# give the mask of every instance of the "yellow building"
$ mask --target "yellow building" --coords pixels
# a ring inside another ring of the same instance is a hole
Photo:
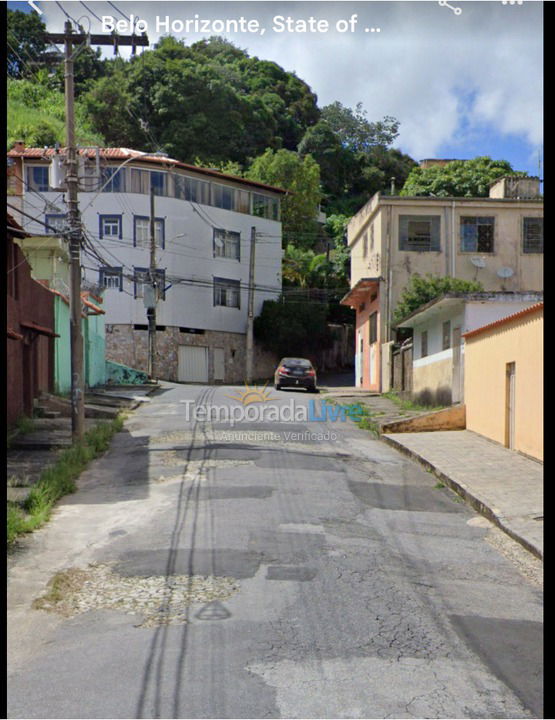
[[[465,334],[465,374],[464,385],[467,428],[506,446],[538,460],[543,460],[543,302]]]
[[[351,291],[342,302],[365,314],[370,302],[378,304],[377,332],[369,328],[370,318],[357,322],[357,343],[358,367],[366,369],[357,377],[357,384],[370,387],[369,375],[380,377],[381,391],[387,391],[390,344],[394,337],[391,324],[392,314],[412,274],[446,276],[480,281],[485,291],[510,292],[543,291],[543,200],[540,194],[539,178],[510,178],[498,179],[490,188],[489,198],[409,197],[374,195],[351,220],[348,226],[348,243],[351,255]],[[380,338],[381,362],[374,351],[374,368],[369,359],[372,349],[368,339],[372,333]],[[360,291],[367,286],[366,296]]]

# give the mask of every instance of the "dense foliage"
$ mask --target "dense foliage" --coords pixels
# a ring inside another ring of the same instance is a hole
[[[314,360],[314,348],[322,349],[330,347],[333,341],[333,336],[327,324],[328,309],[326,304],[313,302],[284,302],[271,300],[264,302],[261,314],[254,321],[254,333],[256,338],[266,349],[275,353],[279,356],[304,357]]]
[[[397,324],[421,306],[446,293],[453,292],[479,292],[483,290],[482,284],[477,281],[471,281],[450,277],[435,276],[430,274],[424,276],[414,274],[405,288],[393,313],[393,322]]]
[[[467,160],[455,160],[444,165],[434,165],[425,168],[415,167],[410,173],[400,194],[404,196],[470,197],[487,197],[489,193],[489,185],[495,180],[506,175],[512,175],[525,177],[526,173],[514,172],[509,161],[499,160],[493,160],[489,157],[485,156]]]

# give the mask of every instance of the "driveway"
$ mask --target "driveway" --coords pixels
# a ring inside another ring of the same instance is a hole
[[[499,531],[459,501],[430,474],[350,421],[322,419],[322,396],[269,390],[267,402],[239,403],[240,387],[203,387],[167,384],[128,420],[109,451],[82,475],[77,492],[61,501],[49,524],[24,540],[9,560],[8,624],[9,634],[8,718],[478,718],[542,717],[542,586],[523,573],[498,538]],[[59,596],[30,605],[45,594],[48,581],[63,570]],[[225,422],[225,412],[239,412],[247,407],[252,421]],[[207,422],[196,408],[212,407],[215,415]],[[262,406],[274,409],[267,416],[259,416]]]

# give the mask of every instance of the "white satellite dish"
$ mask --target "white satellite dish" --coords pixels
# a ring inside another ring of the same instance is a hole
[[[497,275],[501,278],[506,279],[504,278],[509,278],[514,274],[514,270],[512,268],[508,267],[502,267],[497,271]]]
[[[471,263],[476,267],[479,268],[484,268],[486,264],[485,259],[481,257],[480,257],[475,256],[470,258]]]

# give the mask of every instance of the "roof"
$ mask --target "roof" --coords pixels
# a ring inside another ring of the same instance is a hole
[[[483,326],[463,334],[465,339],[474,337],[492,329],[505,325],[529,315],[543,311],[544,303],[540,302],[525,309]]]
[[[280,194],[288,194],[287,190],[259,182],[209,169],[192,165],[164,156],[121,147],[100,148],[100,157],[106,160],[122,161],[133,159],[162,166],[181,168],[217,179],[225,180],[262,189]],[[8,151],[8,157],[22,157],[26,159],[47,160],[56,154],[65,155],[66,148],[58,148],[60,150],[29,147],[20,149],[13,148]],[[92,159],[96,157],[95,149],[86,148],[78,151],[80,155]]]
[[[378,290],[380,280],[383,278],[379,277],[363,278],[359,279],[353,288],[340,300],[340,304],[350,306],[358,305],[365,301],[369,292],[373,290]]]
[[[422,305],[400,321],[395,324],[395,327],[411,328],[414,327],[416,318],[422,320],[425,316],[429,316],[441,311],[450,306],[460,305],[469,302],[493,302],[526,300],[527,296],[531,302],[539,297],[543,297],[543,293],[537,292],[527,292],[487,291],[483,292],[455,292],[445,293]]]
[[[29,235],[22,227],[14,218],[10,213],[7,213],[7,228],[9,233],[10,231],[12,235],[24,237],[29,237]]]

